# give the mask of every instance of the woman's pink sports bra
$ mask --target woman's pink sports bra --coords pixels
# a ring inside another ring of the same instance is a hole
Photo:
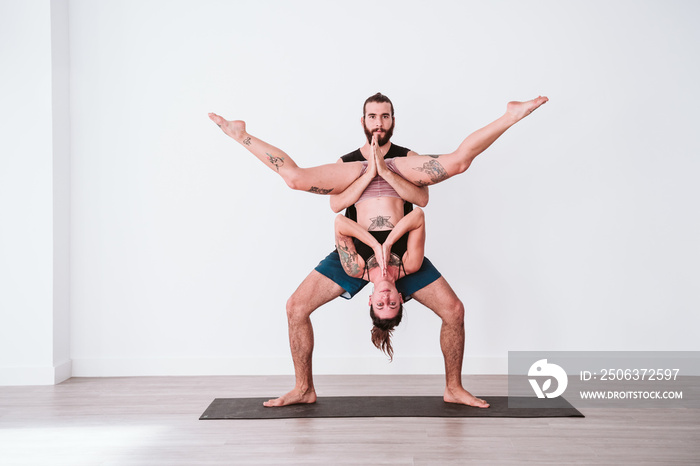
[[[377,175],[370,183],[357,201],[357,203],[367,199],[381,197],[388,197],[401,198],[391,185],[381,177]],[[405,179],[401,173],[396,167],[394,159],[386,159],[385,161],[388,168],[399,176]],[[368,162],[364,161],[363,164],[363,168],[361,174],[363,174],[367,171]]]

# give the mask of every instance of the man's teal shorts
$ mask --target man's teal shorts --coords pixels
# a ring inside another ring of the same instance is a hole
[[[349,277],[342,267],[337,250],[335,250],[319,263],[315,270],[330,279],[341,287],[346,291],[340,296],[346,299],[351,299],[369,282],[359,278]],[[404,302],[412,298],[412,294],[437,280],[442,275],[425,256],[421,268],[416,272],[399,279],[396,283],[397,288],[404,298]]]

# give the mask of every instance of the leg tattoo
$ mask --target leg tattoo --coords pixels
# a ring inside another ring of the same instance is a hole
[[[276,157],[266,152],[269,162],[277,169],[278,173],[280,168],[284,165],[284,157]]]
[[[320,188],[313,186],[307,191],[311,193],[322,194],[329,194],[334,188],[327,189],[323,188]]]
[[[444,168],[437,160],[438,159],[434,159],[424,163],[422,167],[418,168],[413,168],[413,170],[421,172],[427,173],[430,178],[432,183],[437,183],[444,180],[450,177]]]

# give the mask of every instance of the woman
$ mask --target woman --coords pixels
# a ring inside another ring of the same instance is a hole
[[[372,282],[374,288],[369,298],[370,316],[373,322],[372,342],[393,360],[393,349],[390,338],[393,330],[402,320],[403,298],[396,288],[395,281],[420,269],[424,257],[425,227],[423,210],[416,208],[404,217],[404,202],[395,190],[380,176],[376,176],[378,163],[385,163],[388,169],[402,176],[395,168],[395,159],[384,160],[378,145],[378,135],[373,135],[369,160],[362,163],[360,176],[368,172],[372,180],[355,203],[357,222],[339,214],[335,221],[335,235],[336,247],[344,270],[348,275]]]
[[[410,155],[396,159],[396,168],[403,174],[404,178],[419,186],[425,186],[438,183],[467,170],[474,158],[486,149],[509,128],[549,100],[545,97],[540,97],[526,102],[509,102],[505,113],[495,121],[469,135],[454,152],[443,155]],[[361,174],[362,166],[360,162],[328,164],[315,167],[305,168],[300,167],[283,151],[249,134],[243,121],[229,121],[211,112],[208,116],[228,135],[241,144],[267,166],[278,173],[292,189],[321,194],[337,194],[345,190]]]
[[[403,298],[396,288],[395,281],[420,269],[424,257],[425,229],[424,215],[422,209],[416,207],[412,212],[401,218],[393,229],[368,231],[359,224],[340,214],[336,217],[335,228],[336,246],[345,272],[351,276],[372,282],[373,288],[369,298],[370,314],[373,323],[372,334],[372,343],[393,359],[393,349],[390,338],[394,328],[399,324],[402,318]],[[362,200],[356,204],[359,222],[367,216]],[[394,203],[391,198],[379,198],[383,201],[388,200],[387,207]],[[398,207],[403,214],[403,200]]]

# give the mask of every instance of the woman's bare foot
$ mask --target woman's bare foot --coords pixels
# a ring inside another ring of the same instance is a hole
[[[238,120],[233,121],[229,121],[218,115],[214,113],[209,113],[208,115],[210,119],[216,123],[222,130],[226,134],[239,142],[245,136],[246,132],[245,122]]]
[[[455,389],[445,388],[444,401],[450,403],[464,404],[465,405],[482,408],[489,408],[489,403],[482,399],[477,398],[463,388]]]
[[[308,404],[316,402],[317,397],[314,389],[306,391],[302,391],[295,388],[286,394],[278,398],[269,400],[263,403],[264,406],[269,407],[278,407],[296,404]]]
[[[548,97],[538,96],[540,97],[524,102],[519,102],[515,101],[507,103],[507,113],[514,117],[518,121],[522,119],[527,116],[539,107],[548,101]]]

